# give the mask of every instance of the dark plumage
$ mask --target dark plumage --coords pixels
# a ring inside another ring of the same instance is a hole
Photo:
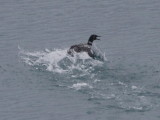
[[[99,36],[94,34],[90,36],[88,42],[88,43],[83,44],[79,44],[71,46],[69,50],[68,49],[68,54],[72,56],[74,56],[74,52],[80,53],[81,52],[87,52],[90,57],[94,58],[94,55],[92,50],[91,49],[92,44],[94,40],[101,40],[96,37],[101,37]]]

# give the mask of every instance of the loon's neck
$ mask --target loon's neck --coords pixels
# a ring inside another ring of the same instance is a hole
[[[88,44],[90,46],[92,46],[92,43],[94,42],[88,41],[87,45]]]
[[[87,42],[88,45],[92,46],[93,41],[94,41],[91,35],[89,39],[88,40],[88,44]]]

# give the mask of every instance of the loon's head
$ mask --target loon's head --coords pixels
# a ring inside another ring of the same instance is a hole
[[[97,37],[101,37],[100,36],[93,34],[89,37],[88,43],[86,44],[91,45],[93,44],[91,43],[95,40],[101,40]]]

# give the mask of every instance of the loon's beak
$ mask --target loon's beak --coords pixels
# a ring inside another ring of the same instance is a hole
[[[96,38],[96,40],[101,40],[98,38]],[[100,37],[102,36],[98,36],[96,37]]]

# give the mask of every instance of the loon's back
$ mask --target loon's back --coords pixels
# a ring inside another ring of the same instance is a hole
[[[76,52],[88,52],[91,48],[92,47],[86,44],[77,44],[79,45],[75,45],[71,46],[69,50],[71,50],[71,49],[75,51]]]

